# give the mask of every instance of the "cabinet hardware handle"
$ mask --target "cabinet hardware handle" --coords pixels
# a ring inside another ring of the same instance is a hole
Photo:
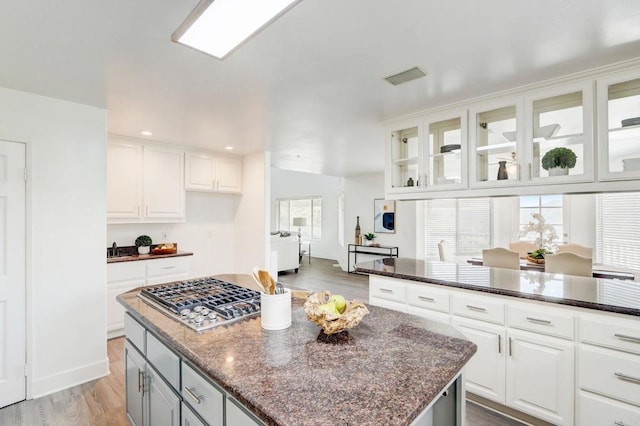
[[[621,380],[629,381],[635,383],[640,384],[640,378],[635,377],[627,375],[623,373],[615,372],[614,375],[618,377]]]
[[[482,307],[478,307],[473,305],[466,305],[467,308],[471,310],[482,312],[486,312],[486,309]]]
[[[140,205],[137,205],[137,215],[140,216]]]
[[[425,301],[431,302],[435,302],[435,299],[430,297],[422,296],[418,296],[419,299]]]
[[[380,288],[380,291],[384,293],[393,293],[393,291],[388,289],[382,288]]]
[[[532,317],[526,317],[526,319],[532,322],[543,324],[547,324],[548,325],[552,324],[552,322],[548,320],[540,319]]]
[[[145,207],[145,216],[148,216],[149,214],[149,207],[147,204]]]
[[[502,352],[502,348],[501,335],[498,335],[498,353],[501,354]]]
[[[528,163],[529,175],[529,180],[533,179],[532,178],[532,163]]]
[[[640,343],[640,337],[636,337],[622,334],[617,334],[617,332],[614,336],[620,339],[625,340],[631,341],[636,343]]]
[[[174,266],[167,266],[163,267],[163,269],[173,269],[176,267]]]
[[[508,347],[509,356],[512,356],[512,338],[510,337],[509,336]]]
[[[195,404],[199,404],[202,402],[200,397],[199,397],[189,388],[185,387],[184,389],[187,394],[197,403]]]
[[[139,369],[138,370],[138,392],[142,392],[143,390],[143,377],[144,373]]]
[[[520,182],[522,180],[521,169],[521,164],[518,164],[517,169],[517,178]]]

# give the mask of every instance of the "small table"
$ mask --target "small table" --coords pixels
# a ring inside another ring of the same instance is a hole
[[[394,246],[389,246],[373,245],[369,246],[353,244],[348,244],[348,273],[358,273],[355,269],[355,265],[357,262],[357,253],[363,254],[374,255],[386,257],[398,257],[399,252],[398,247]],[[353,263],[354,267],[353,272],[351,269],[352,264],[350,260],[353,253],[354,259]]]
[[[610,271],[593,268],[593,278],[615,279],[622,280],[635,280],[634,274],[626,272]],[[532,270],[536,271],[545,272],[545,264],[537,264],[528,262],[525,260],[520,260],[520,270]],[[474,265],[482,266],[484,261],[480,258],[472,258],[467,260],[467,263]]]
[[[301,262],[304,255],[307,254],[308,256],[308,261],[310,265],[311,263],[311,245],[310,241],[300,241],[299,244],[299,262]],[[303,250],[303,246],[307,246],[307,250]]]

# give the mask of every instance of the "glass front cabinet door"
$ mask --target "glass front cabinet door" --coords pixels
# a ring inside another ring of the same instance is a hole
[[[387,163],[386,184],[388,193],[400,193],[415,192],[421,189],[424,183],[420,179],[422,167],[422,149],[420,125],[416,122],[406,122],[391,128],[387,131],[389,143],[387,147],[388,159]]]
[[[427,118],[426,127],[428,131],[428,142],[425,151],[424,165],[426,169],[423,178],[426,185],[425,190],[449,190],[466,188],[467,180],[467,110],[457,110],[431,115]]]
[[[597,99],[599,150],[599,157],[598,168],[599,180],[624,180],[640,178],[640,72],[634,71],[611,76],[597,80]]]
[[[523,141],[522,110],[522,101],[503,101],[475,107],[469,110],[470,123],[469,128],[470,149],[469,160],[470,165],[469,172],[471,187],[500,187],[519,184],[521,169],[520,165],[523,154],[523,150],[519,141]]]
[[[522,165],[523,179],[533,184],[540,184],[594,181],[592,124],[593,117],[593,83],[587,82],[547,89],[531,94],[525,98],[525,132],[526,166]]]

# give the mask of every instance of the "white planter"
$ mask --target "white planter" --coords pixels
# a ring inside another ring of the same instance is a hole
[[[138,254],[149,254],[150,250],[150,246],[139,246],[138,249]]]
[[[555,167],[548,170],[549,176],[561,176],[568,175],[569,169],[567,168]]]

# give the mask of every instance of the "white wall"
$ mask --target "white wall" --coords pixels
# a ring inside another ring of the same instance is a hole
[[[343,191],[343,182],[341,178],[331,176],[297,172],[271,168],[271,219],[270,230],[275,231],[279,230],[277,222],[277,210],[276,199],[318,196],[322,197],[322,239],[311,239],[311,255],[315,257],[336,260],[343,249],[338,245],[338,198]],[[291,231],[297,233],[297,228]]]
[[[360,224],[362,233],[374,232],[373,228],[374,198],[384,199],[384,173],[376,173],[347,178],[344,181],[345,205],[345,246],[340,252],[339,262],[343,270],[347,270],[347,245],[354,242],[356,217],[360,216]],[[376,233],[377,237],[375,241],[381,245],[398,246],[400,257],[415,258],[417,245],[416,232],[417,226],[416,205],[417,201],[396,201],[396,213],[395,217],[396,227],[396,234]],[[358,262],[364,261],[372,257],[358,255]]]
[[[242,196],[236,195],[220,194],[188,191],[186,195],[186,219],[185,223],[169,224],[115,224],[107,226],[107,237],[105,247],[110,247],[114,241],[119,246],[133,246],[136,237],[143,234],[149,235],[155,243],[171,242],[178,243],[178,250],[195,253],[190,259],[190,277],[199,277],[227,273],[234,273],[235,217]]]
[[[106,229],[106,110],[0,88],[0,138],[27,143],[27,161],[30,172],[27,197],[29,204],[27,238],[28,352],[30,371],[28,387],[29,396],[36,397],[108,374],[108,362],[106,350],[106,267],[104,245]]]

